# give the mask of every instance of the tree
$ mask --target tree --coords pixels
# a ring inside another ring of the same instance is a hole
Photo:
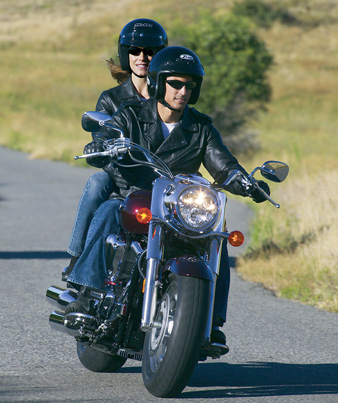
[[[247,19],[230,14],[218,18],[207,13],[201,15],[198,22],[181,27],[175,31],[176,41],[194,51],[200,59],[204,67],[206,75],[203,82],[202,91],[197,107],[202,112],[211,116],[215,124],[220,130],[223,136],[232,136],[239,133],[248,121],[256,116],[258,111],[262,110],[271,97],[271,88],[266,74],[273,63],[273,57],[267,49],[263,41],[258,38]],[[233,145],[232,150],[245,151],[232,141]]]

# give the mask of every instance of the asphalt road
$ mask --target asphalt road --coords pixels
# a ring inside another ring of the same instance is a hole
[[[66,250],[78,201],[84,185],[92,170],[72,167],[62,163],[27,159],[27,155],[0,148],[0,334],[0,402],[84,402],[88,403],[117,402],[150,402],[159,400],[148,393],[142,383],[140,362],[129,361],[117,374],[97,374],[86,370],[77,359],[74,340],[69,336],[51,330],[47,320],[52,309],[45,299],[45,291],[51,284],[63,285],[60,279],[61,270],[68,262]],[[286,300],[278,299],[259,285],[242,281],[233,268],[228,320],[225,327],[230,353],[219,360],[210,360],[198,364],[188,385],[179,398],[169,401],[205,402],[338,402],[338,315]],[[250,212],[245,206],[230,202],[228,214],[230,228],[246,230]],[[235,257],[235,249],[230,247],[230,256]]]

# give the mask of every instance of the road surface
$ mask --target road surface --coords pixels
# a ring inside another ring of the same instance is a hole
[[[86,370],[77,359],[75,343],[71,337],[51,330],[47,320],[52,309],[45,297],[46,289],[53,284],[63,286],[60,277],[61,269],[69,263],[66,250],[79,197],[92,169],[76,168],[63,163],[28,159],[26,154],[0,148],[0,268],[1,272],[0,291],[0,402],[84,402],[88,403],[117,402],[154,402],[159,400],[148,393],[142,383],[141,364],[130,360],[117,374],[98,374]],[[224,328],[231,351],[220,360],[209,360],[198,364],[187,386],[178,398],[167,400],[171,402],[268,402],[338,402],[338,315],[286,300],[278,299],[259,285],[242,281],[233,268],[227,326]],[[228,212],[230,229],[242,229],[245,233],[251,213],[245,206],[230,201]],[[230,247],[230,255],[235,262],[235,249]]]

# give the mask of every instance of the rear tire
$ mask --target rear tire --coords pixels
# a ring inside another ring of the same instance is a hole
[[[77,351],[78,357],[83,366],[89,370],[95,372],[105,372],[109,373],[111,372],[115,372],[121,368],[124,364],[126,362],[126,358],[120,356],[114,355],[110,355],[93,348],[93,347],[85,345],[81,342],[77,342]]]
[[[170,273],[164,286],[161,298],[158,303],[155,319],[156,326],[146,334],[143,352],[142,370],[143,380],[148,391],[156,397],[175,397],[182,391],[188,382],[198,360],[201,349],[208,312],[209,296],[209,282],[198,278],[180,276]]]

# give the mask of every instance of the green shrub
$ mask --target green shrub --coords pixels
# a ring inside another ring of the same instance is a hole
[[[293,25],[298,23],[297,18],[290,13],[287,9],[281,6],[275,6],[271,4],[266,3],[260,0],[243,0],[234,4],[232,11],[235,15],[240,16],[248,17],[254,21],[259,27],[266,28],[270,28],[274,21],[278,21],[283,24],[289,25]]]
[[[196,107],[202,112],[211,115],[215,125],[221,132],[223,136],[231,136],[238,133],[251,118],[255,117],[258,111],[264,108],[265,104],[270,100],[271,88],[267,77],[267,73],[273,62],[273,57],[266,48],[264,42],[257,37],[247,20],[230,14],[223,17],[214,17],[209,14],[202,14],[196,23],[176,29],[175,36],[182,45],[188,47],[198,55],[205,69],[205,75],[200,98]],[[239,149],[234,142],[233,148]]]

